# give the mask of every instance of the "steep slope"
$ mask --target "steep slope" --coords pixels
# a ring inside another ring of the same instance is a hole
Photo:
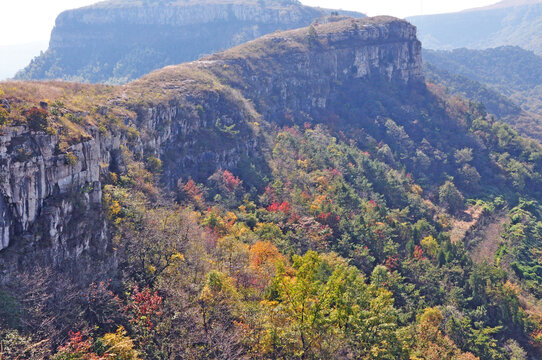
[[[122,86],[22,82],[1,83],[1,173],[11,175],[1,179],[3,248],[1,252],[0,334],[9,334],[9,351],[21,349],[27,358],[40,359],[58,350],[58,358],[103,356],[117,352],[119,343],[127,358],[252,359],[286,358],[373,358],[375,353],[389,359],[429,358],[442,353],[445,359],[496,359],[510,357],[510,352],[535,356],[541,321],[517,300],[520,293],[537,294],[538,246],[536,206],[517,200],[541,197],[542,148],[487,115],[476,105],[442,95],[424,83],[420,43],[413,25],[391,17],[361,19],[348,19],[286,32],[275,33],[191,63],[168,67]],[[465,198],[474,199],[485,215],[519,206],[522,216],[511,217],[510,237],[502,243],[520,252],[497,251],[504,268],[490,264],[474,265],[460,240],[452,244],[449,235],[455,219],[465,217]],[[529,212],[533,230],[521,237],[519,229]],[[113,280],[83,286],[95,278]],[[64,211],[56,222],[47,215]],[[56,265],[49,275],[42,270],[49,264]],[[84,285],[72,290],[74,277]]]
[[[481,49],[506,45],[516,45],[542,55],[542,42],[540,38],[542,31],[542,3],[538,1],[504,1],[491,7],[474,9],[456,13],[412,17],[407,19],[418,27],[421,40],[426,48],[433,49],[452,49],[465,47],[476,49]]]
[[[234,168],[242,155],[254,152],[257,142],[253,122],[263,119],[282,123],[289,112],[322,118],[330,101],[340,101],[340,81],[364,82],[374,78],[404,84],[423,84],[421,65],[421,47],[415,36],[415,28],[391,18],[361,21],[350,20],[318,26],[319,35],[306,42],[307,29],[272,35],[216,56],[155,72],[124,87],[98,87],[61,84],[2,84],[3,102],[8,112],[3,119],[16,126],[4,129],[2,140],[3,173],[11,175],[2,177],[2,249],[12,243],[11,239],[31,235],[37,243],[44,241],[55,248],[67,245],[77,237],[64,238],[60,227],[55,221],[38,215],[51,212],[43,207],[48,199],[71,194],[87,187],[97,195],[84,195],[85,202],[100,201],[100,170],[122,171],[122,161],[118,158],[122,144],[128,145],[141,158],[156,156],[164,159],[164,180],[173,187],[181,175],[205,179],[218,168]],[[62,260],[77,257],[81,252],[57,251]],[[235,126],[235,136],[224,136],[223,130],[230,126]],[[82,238],[76,240],[88,248],[89,242]],[[39,233],[31,230],[33,226],[43,228]],[[61,204],[56,211],[71,207]],[[46,224],[36,225],[38,220],[44,220]],[[74,164],[67,154],[74,155]],[[236,84],[243,89],[236,90]]]
[[[498,115],[504,120],[513,125],[523,134],[537,139],[541,139],[542,127],[540,123],[542,114],[542,58],[529,51],[516,47],[508,46],[483,50],[458,49],[451,51],[443,51],[425,50],[424,55],[425,62],[429,64],[428,71],[433,73],[432,77],[447,86],[471,99],[485,103],[491,113]],[[475,81],[490,89],[485,89],[475,86]],[[440,69],[448,73],[436,74]],[[463,78],[452,78],[451,73]],[[492,90],[498,94],[491,94]]]
[[[328,15],[333,11],[303,6],[298,0],[273,0],[259,1],[245,0],[191,1],[187,0],[147,1],[126,0],[122,1],[106,1],[84,8],[67,11],[59,15],[52,33],[49,48],[44,54],[34,59],[29,66],[17,74],[17,79],[58,79],[87,82],[125,83],[164,66],[195,60],[204,55],[228,48],[271,32],[307,26],[321,16]],[[362,18],[363,14],[347,13]]]
[[[509,98],[488,86],[481,83],[452,70],[444,70],[445,67],[438,67],[425,60],[424,63],[424,72],[427,80],[432,83],[441,85],[446,87],[452,94],[456,94],[462,96],[467,99],[483,103],[491,114],[497,115],[501,119],[505,119],[517,116],[521,114],[522,109]]]

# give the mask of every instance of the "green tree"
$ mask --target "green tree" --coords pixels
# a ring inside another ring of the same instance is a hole
[[[451,181],[446,181],[439,189],[439,199],[441,206],[445,207],[449,211],[453,213],[457,212],[465,208],[465,203],[463,196]]]
[[[397,320],[391,292],[365,283],[365,279],[356,268],[347,265],[345,261],[334,255],[321,255],[311,251],[304,256],[295,256],[292,270],[282,265],[274,282],[274,300],[268,310],[273,312],[278,323],[273,327],[274,333],[267,336],[276,342],[271,344],[270,349],[284,349],[282,355],[287,358],[312,359],[337,357],[339,353],[349,352],[358,359],[400,359],[405,357],[402,344],[397,334]]]

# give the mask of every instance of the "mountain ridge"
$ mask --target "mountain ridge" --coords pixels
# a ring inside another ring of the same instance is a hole
[[[538,254],[542,208],[536,201],[542,192],[542,147],[487,114],[482,105],[443,93],[424,81],[421,46],[413,25],[393,17],[325,21],[297,30],[278,32],[193,62],[165,67],[124,85],[114,86],[59,82],[0,82],[0,241],[0,335],[9,334],[8,356],[19,351],[30,359],[111,356],[122,343],[122,356],[129,358],[315,359],[380,357],[401,360],[438,357],[448,360],[502,359],[516,354],[537,357],[537,337],[542,326],[535,304],[541,298]],[[473,259],[486,230],[493,246],[482,256],[495,259],[497,266]],[[496,236],[503,218],[511,218],[502,238]]]
[[[533,51],[539,55],[542,54],[540,35],[542,27],[542,3],[537,2],[532,4],[491,8],[483,8],[454,13],[409,17],[408,20],[418,27],[420,39],[428,49],[447,50],[463,47],[477,49],[482,49],[510,45],[518,46]]]
[[[49,48],[43,55],[34,59],[31,64],[17,74],[16,79],[58,79],[89,82],[124,83],[164,66],[195,60],[207,54],[231,47],[273,31],[307,26],[319,17],[331,14],[331,10],[307,7],[296,1],[273,1],[269,2],[244,0],[243,1],[153,2],[138,1],[130,2],[103,2],[93,6],[66,11],[59,15],[52,33]],[[365,15],[349,12],[337,12],[362,17]]]

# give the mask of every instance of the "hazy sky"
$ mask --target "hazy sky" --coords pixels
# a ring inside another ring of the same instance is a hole
[[[0,45],[18,44],[48,40],[57,15],[64,10],[79,7],[97,2],[96,0],[0,0],[0,11],[3,15],[0,24],[0,34],[4,34],[0,39]],[[402,17],[413,15],[457,11],[464,9],[491,4],[499,0],[301,0],[304,4],[332,8],[339,8],[358,11],[373,15],[387,14]]]

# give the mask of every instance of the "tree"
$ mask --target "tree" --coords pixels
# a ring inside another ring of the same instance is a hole
[[[292,268],[282,265],[271,289],[269,301],[265,303],[266,320],[261,341],[266,344],[265,348],[269,357],[306,359],[329,358],[337,358],[339,354],[350,353],[357,359],[401,359],[406,358],[402,343],[397,335],[397,320],[391,292],[365,283],[365,279],[356,268],[347,265],[345,261],[335,255],[321,255],[309,250],[303,257],[295,255]]]
[[[479,359],[470,353],[462,353],[452,340],[441,331],[440,327],[444,318],[441,312],[438,308],[426,308],[420,317],[416,326],[416,333],[414,343],[413,355],[410,359],[439,360],[475,360]]]
[[[456,150],[454,157],[457,164],[461,166],[462,165],[469,163],[473,160],[473,150],[470,148],[464,148],[460,150]]]
[[[128,337],[125,329],[121,325],[115,333],[109,333],[98,339],[95,344],[96,352],[104,356],[118,360],[139,360],[139,354],[135,349],[135,345],[132,339]]]
[[[451,181],[446,181],[439,189],[439,198],[440,204],[452,213],[454,213],[464,209],[465,205],[464,198],[463,196]]]

